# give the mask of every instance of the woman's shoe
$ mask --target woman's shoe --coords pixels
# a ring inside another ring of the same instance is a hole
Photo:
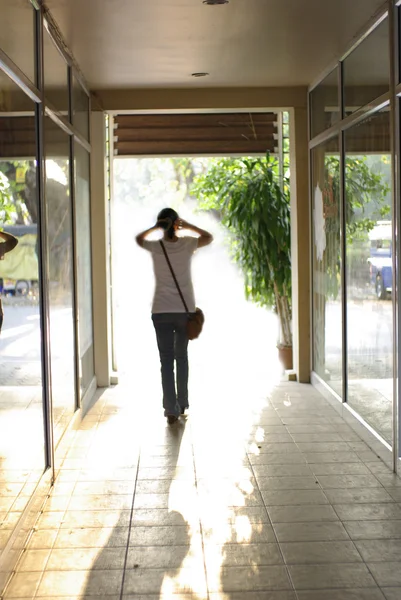
[[[177,422],[178,421],[178,417],[174,415],[168,415],[167,418],[168,424],[171,425]]]
[[[182,408],[181,409],[181,415],[184,415],[186,408],[184,407]]]

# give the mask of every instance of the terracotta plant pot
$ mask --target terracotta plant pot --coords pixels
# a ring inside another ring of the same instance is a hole
[[[283,366],[284,370],[291,370],[293,367],[293,351],[292,346],[284,346],[280,345],[276,347],[278,347],[279,355],[279,359],[281,363]]]

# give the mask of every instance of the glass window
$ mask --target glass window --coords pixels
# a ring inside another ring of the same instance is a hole
[[[70,137],[49,118],[45,119],[45,129],[46,185],[45,189],[47,218],[49,281],[51,362],[53,416],[55,445],[58,442],[76,408],[75,395],[75,369],[74,358],[75,352],[73,306],[73,265],[72,236],[72,213],[70,189]]]
[[[0,97],[3,102],[0,117],[0,308],[4,313],[0,339],[0,486],[5,492],[1,501],[0,527],[1,533],[0,555],[13,531],[12,525],[30,497],[24,484],[29,481],[30,489],[38,482],[45,468],[45,445],[42,376],[42,343],[39,283],[38,198],[37,189],[37,163],[35,137],[35,104],[0,70]],[[17,246],[3,254],[7,237],[4,232],[12,235],[18,242]]]
[[[345,132],[346,161],[345,166],[346,200],[346,242],[348,377],[348,402],[381,436],[391,443],[392,437],[392,422],[393,346],[392,337],[393,323],[391,298],[392,294],[392,237],[391,182],[390,115],[387,108]]]
[[[81,392],[84,393],[93,379],[94,373],[93,334],[92,293],[91,242],[90,205],[90,183],[89,179],[90,169],[90,154],[76,141],[74,145],[75,159],[75,194],[76,216],[76,234],[77,256],[79,332],[80,360],[80,370]]]
[[[89,99],[76,77],[74,75],[73,80],[73,124],[78,131],[88,140],[89,138]]]
[[[340,211],[340,163],[338,138],[336,137],[312,150],[312,158],[313,188],[312,192],[313,236],[313,355],[314,371],[333,388],[342,397],[342,310],[341,287],[341,234]]]
[[[389,91],[389,75],[390,71],[389,52],[389,42],[388,19],[385,19],[368,37],[359,44],[356,48],[344,61],[343,66],[345,115],[349,114]]]
[[[68,120],[69,116],[69,101],[68,78],[68,70],[66,61],[60,52],[46,28],[43,29],[44,43],[44,74],[45,98],[53,107],[64,115]]]
[[[29,0],[0,0],[0,47],[8,56],[34,84],[35,82],[35,29],[34,24],[35,10]]]
[[[340,119],[339,95],[338,80],[338,66],[310,93],[311,134],[312,138],[330,127]]]

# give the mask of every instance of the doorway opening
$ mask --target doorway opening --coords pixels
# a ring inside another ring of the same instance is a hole
[[[120,383],[129,385],[133,399],[159,404],[161,396],[158,353],[151,317],[151,303],[154,286],[152,265],[149,254],[135,244],[135,235],[155,223],[158,212],[167,205],[173,207],[183,219],[211,232],[215,238],[212,245],[196,252],[192,267],[196,301],[206,314],[205,326],[200,339],[190,343],[190,391],[191,401],[199,400],[198,405],[216,402],[216,398],[229,396],[231,405],[239,409],[245,398],[264,398],[268,389],[280,379],[281,373],[277,352],[278,322],[273,310],[258,306],[245,299],[243,276],[238,265],[234,263],[230,254],[229,237],[216,212],[204,210],[192,190],[198,176],[206,172],[218,159],[211,157],[167,157],[163,158],[113,158],[113,198],[111,219],[112,227],[113,317],[114,343]]]

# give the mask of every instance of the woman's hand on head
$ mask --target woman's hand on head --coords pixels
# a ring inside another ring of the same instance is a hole
[[[184,229],[188,228],[189,224],[188,222],[180,218],[175,221],[174,225],[176,229]]]

